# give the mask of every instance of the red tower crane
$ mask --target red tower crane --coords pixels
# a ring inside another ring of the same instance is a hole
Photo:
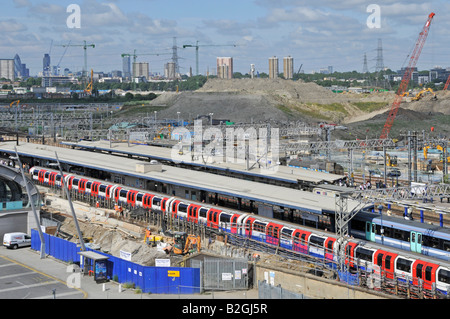
[[[450,83],[450,74],[449,77],[448,77],[443,90],[446,91]]]
[[[422,31],[419,35],[419,37],[417,41],[413,52],[410,58],[409,64],[405,71],[403,75],[402,81],[400,85],[391,108],[387,119],[381,134],[380,139],[384,139],[387,138],[391,129],[400,105],[402,98],[402,94],[406,91],[411,77],[412,71],[416,64],[426,39],[427,38],[430,25],[435,13],[430,13]]]

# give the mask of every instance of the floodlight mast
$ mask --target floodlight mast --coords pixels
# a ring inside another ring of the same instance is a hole
[[[15,157],[11,157],[11,159],[19,161],[18,162],[19,167],[24,183],[25,183],[25,187],[31,207],[34,215],[41,243],[40,254],[40,258],[43,259],[45,258],[45,242],[42,230],[40,226],[40,221],[38,216],[36,210],[35,204],[31,195],[31,193],[23,168],[20,158],[18,154],[17,149],[15,146],[14,148],[16,156]]]
[[[77,219],[71,199],[70,193],[64,180],[64,174],[62,170],[60,162],[56,151],[55,153],[56,161],[57,163],[53,165],[57,165],[59,169],[61,177],[61,182],[64,188],[69,204],[74,221],[77,231],[78,236],[80,241],[81,251],[86,251],[86,247],[85,247],[83,238]]]

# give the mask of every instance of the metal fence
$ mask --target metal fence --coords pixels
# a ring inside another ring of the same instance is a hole
[[[303,294],[296,293],[285,289],[280,286],[274,286],[269,284],[265,281],[258,281],[258,293],[259,299],[306,299]]]
[[[249,278],[252,278],[248,275],[253,271],[249,267],[247,260],[241,259],[233,259],[235,260],[212,258],[206,258],[203,260],[191,260],[191,267],[196,268],[200,268],[202,276],[202,290],[232,290],[249,289]]]

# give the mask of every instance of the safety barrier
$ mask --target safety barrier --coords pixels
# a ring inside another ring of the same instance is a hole
[[[94,252],[109,257],[106,263],[107,267],[107,278],[110,280],[115,280],[120,283],[130,283],[139,288],[145,293],[168,294],[189,294],[200,293],[200,269],[192,268],[170,267],[154,267],[144,266],[113,256],[97,251]],[[81,257],[77,253],[81,251],[77,244],[48,234],[44,234],[45,249],[45,253],[57,259],[70,263],[78,263]],[[41,243],[38,231],[33,229],[31,235],[32,239],[31,246],[32,250],[40,250]],[[95,251],[88,248],[86,249],[90,251]]]

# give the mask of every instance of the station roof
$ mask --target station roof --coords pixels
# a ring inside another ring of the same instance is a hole
[[[162,165],[162,171],[152,171],[145,173],[136,173],[136,164],[142,164],[142,161],[100,153],[49,146],[29,143],[20,143],[17,149],[20,156],[25,156],[52,161],[56,161],[55,151],[57,152],[60,162],[72,165],[128,176],[165,183],[173,185],[241,198],[272,205],[312,212],[320,215],[324,211],[335,212],[335,198],[295,189],[250,181],[208,173],[165,165]],[[9,153],[14,152],[14,146],[7,143],[0,143],[0,151]],[[359,206],[357,202],[349,200],[347,208],[352,209]]]
[[[245,163],[232,163],[223,161],[221,156],[207,158],[210,162],[204,163],[200,160],[196,160],[183,159],[182,163],[194,166],[206,167],[211,169],[234,172],[245,175],[261,177],[296,184],[300,181],[317,184],[324,183],[332,183],[346,177],[345,175],[341,175],[309,170],[302,168],[290,167],[278,165],[275,170],[268,175],[266,170],[263,174],[257,167],[247,171]],[[156,160],[173,162],[174,161],[171,155],[172,148],[145,145],[122,143],[113,143],[111,147],[109,141],[81,141],[77,143],[65,142],[61,144],[74,147],[87,149],[96,150],[143,157],[150,157]]]

